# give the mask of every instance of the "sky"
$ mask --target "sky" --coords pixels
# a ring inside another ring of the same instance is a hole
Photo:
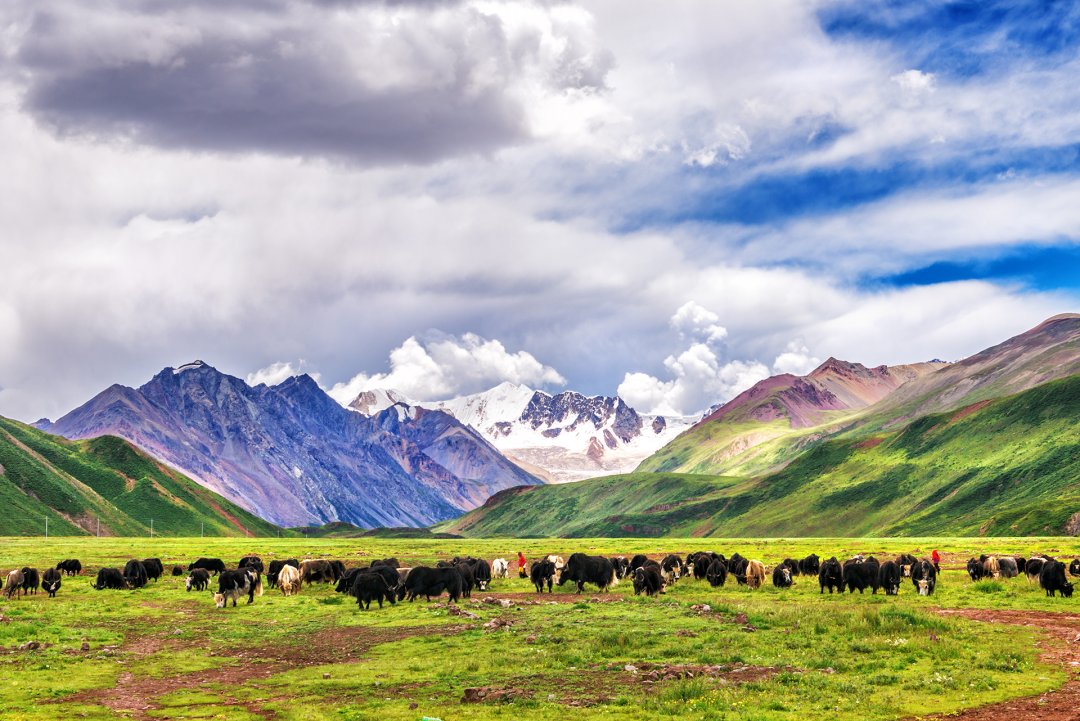
[[[343,403],[365,387],[392,387],[419,401],[453,397],[509,381],[546,389],[622,396],[639,411],[693,415],[775,372],[805,373],[830,356],[872,365],[961,358],[1080,305],[1080,6],[1065,2],[774,1],[742,2],[310,0],[76,1],[0,3],[0,414],[24,420],[61,416],[113,383],[138,386],[164,367],[200,359],[252,383],[273,383],[306,371]]]

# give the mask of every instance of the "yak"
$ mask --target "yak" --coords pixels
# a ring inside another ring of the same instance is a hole
[[[578,593],[583,593],[585,583],[593,583],[602,591],[618,583],[615,576],[614,569],[609,559],[599,556],[589,556],[583,553],[573,553],[559,575],[557,585],[561,586],[568,581],[572,581],[576,584]]]
[[[45,571],[42,577],[42,588],[48,593],[50,598],[55,597],[62,584],[62,576],[59,570],[51,568]]]

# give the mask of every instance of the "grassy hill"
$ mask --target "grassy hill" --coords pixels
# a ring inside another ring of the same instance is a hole
[[[51,435],[15,421],[0,417],[0,508],[0,535],[41,535],[44,531],[44,518],[49,517],[49,535],[83,535],[96,533],[125,536],[149,535],[152,518],[156,536],[206,536],[276,535],[281,529],[241,509],[187,477],[153,459],[124,440],[110,436],[75,442]]]
[[[744,478],[643,472],[564,485],[510,490],[497,495],[480,508],[435,528],[464,535],[673,536],[983,535],[1008,536],[1080,532],[1080,374],[1006,397],[983,401],[952,411],[922,416],[900,430],[858,433],[854,428],[809,446],[779,471]]]

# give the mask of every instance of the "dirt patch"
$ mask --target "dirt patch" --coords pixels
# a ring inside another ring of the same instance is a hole
[[[868,449],[873,448],[879,445],[884,441],[884,437],[873,437],[865,440],[856,445],[856,449]]]
[[[1067,613],[1003,610],[959,609],[938,609],[937,614],[949,617],[959,617],[982,622],[1032,627],[1043,632],[1043,638],[1038,641],[1040,661],[1061,666],[1070,678],[1060,689],[1035,696],[1020,698],[967,710],[953,715],[924,717],[946,719],[953,721],[1077,721],[1080,717],[1080,646],[1080,615]]]
[[[147,711],[163,708],[157,701],[161,696],[178,690],[212,686],[224,688],[243,685],[252,680],[265,679],[291,669],[307,666],[353,662],[358,661],[373,646],[413,637],[457,633],[472,627],[468,625],[452,626],[426,626],[387,628],[372,628],[360,626],[333,627],[305,637],[291,637],[288,643],[266,645],[240,651],[228,657],[236,662],[210,669],[158,678],[135,677],[131,672],[122,672],[114,688],[94,689],[51,701],[51,703],[98,703],[130,718],[147,719]],[[177,640],[153,635],[133,637],[119,648],[128,658],[139,659],[168,647],[181,645]],[[264,699],[255,702],[226,698],[215,705],[240,707],[265,718],[274,718],[275,714],[260,705],[273,699]]]
[[[990,404],[992,400],[984,400],[962,408],[951,416],[946,424],[949,425],[958,421],[984,408]]]

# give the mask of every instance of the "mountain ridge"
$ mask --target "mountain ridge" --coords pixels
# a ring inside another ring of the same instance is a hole
[[[482,507],[436,528],[473,535],[500,534],[514,530],[527,535],[824,535],[879,534],[1017,535],[1080,532],[1080,314],[1063,314],[967,358],[917,375],[864,409],[822,412],[821,425],[795,429],[787,416],[755,421],[732,412],[694,426],[615,487],[588,480],[573,492],[556,487],[512,490],[494,497]],[[734,409],[760,408],[777,388],[792,388],[791,377],[761,385],[759,394],[747,394]],[[737,439],[753,432],[772,435],[720,456]],[[627,512],[628,504],[639,498],[659,498],[665,499],[641,512]],[[831,360],[824,371],[833,372],[839,363]]]
[[[109,435],[81,441],[70,441],[0,416],[0,500],[7,512],[0,519],[0,535],[40,535],[44,516],[50,516],[49,532],[53,535],[149,535],[152,527],[155,535],[277,535],[283,530],[244,510],[155,459],[121,438]]]
[[[274,386],[252,386],[201,361],[164,369],[136,390],[115,384],[46,428],[72,439],[111,434],[120,436],[242,506],[286,526],[344,520],[363,527],[425,525],[457,514],[482,501],[478,495],[508,486],[541,482],[490,450],[484,440],[464,427],[457,444],[461,453],[475,452],[498,468],[480,478],[459,478],[426,453],[429,438],[424,430],[456,423],[452,418],[409,419],[409,438],[400,435],[401,428],[342,408],[308,375],[293,376]]]
[[[542,475],[551,482],[568,482],[590,477],[628,471],[692,423],[691,419],[640,414],[617,396],[589,396],[573,391],[551,394],[511,382],[503,382],[486,391],[442,401],[413,401],[394,389],[371,389],[360,393],[348,407],[369,415],[395,403],[444,411],[473,428],[504,455],[534,475]]]

